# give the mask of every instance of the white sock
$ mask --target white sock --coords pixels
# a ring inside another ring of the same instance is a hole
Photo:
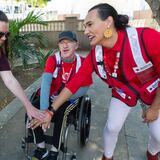
[[[37,147],[41,148],[45,148],[45,142],[40,142],[42,143],[38,143],[37,146]]]
[[[52,144],[51,151],[58,152],[58,149],[54,146]]]

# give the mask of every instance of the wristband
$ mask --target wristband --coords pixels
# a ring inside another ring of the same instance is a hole
[[[54,107],[54,106],[51,105],[50,111],[54,114],[56,113],[56,111]]]
[[[53,114],[53,113],[47,109],[45,110],[47,114],[48,113],[52,118]]]

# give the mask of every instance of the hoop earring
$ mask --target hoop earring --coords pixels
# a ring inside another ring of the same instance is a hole
[[[104,32],[103,34],[106,39],[107,39],[111,38],[113,33],[111,28],[109,27],[107,27],[107,28]]]

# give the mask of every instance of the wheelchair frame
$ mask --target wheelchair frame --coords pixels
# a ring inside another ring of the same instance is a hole
[[[67,121],[63,122],[63,133],[61,139],[61,146],[59,151],[63,152],[62,153],[62,155],[61,160],[66,160],[68,155],[72,156],[71,157],[71,160],[77,160],[77,156],[76,153],[69,153],[68,150],[68,140],[69,130],[72,124],[77,132],[77,136],[78,144],[81,146],[79,147],[84,147],[88,141],[89,140],[89,136],[91,119],[91,101],[88,95],[84,95],[84,96],[78,98],[71,103],[76,109],[76,116],[75,114],[73,115],[72,109],[69,113],[66,118],[66,120]],[[29,148],[28,144],[34,142],[33,137],[28,135],[28,130],[26,127],[25,132],[25,136],[26,137],[22,138],[22,150],[23,148],[25,153],[25,157],[27,160],[31,160],[31,157],[28,152]],[[54,136],[45,135],[45,139],[46,144],[51,144],[51,138]],[[36,94],[34,93],[33,93],[30,99],[31,101],[31,103],[34,99]]]

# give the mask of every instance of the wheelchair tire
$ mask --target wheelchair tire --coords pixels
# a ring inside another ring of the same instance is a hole
[[[81,102],[79,110],[78,123],[78,141],[81,147],[85,146],[88,141],[89,137],[90,128],[91,118],[91,101],[89,97],[90,96],[85,95],[84,97],[83,95]]]
[[[38,97],[36,96],[37,92],[33,92],[30,98],[30,101],[31,103]]]
[[[21,141],[21,147],[24,151],[26,148],[26,144],[24,136]]]
[[[31,160],[33,159],[29,156],[27,156],[26,155],[25,160]]]

